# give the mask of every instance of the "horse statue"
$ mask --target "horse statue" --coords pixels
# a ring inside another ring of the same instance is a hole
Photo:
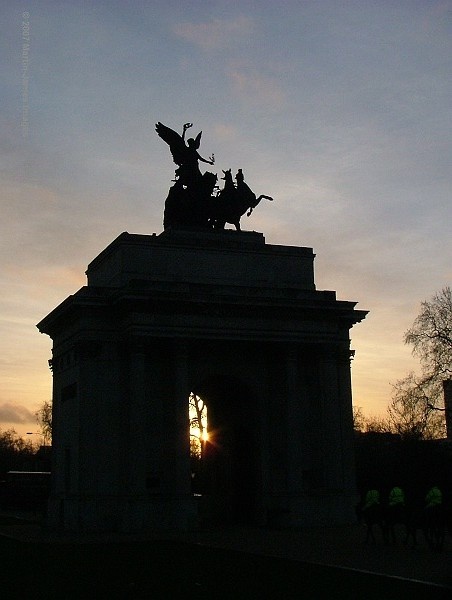
[[[211,215],[209,221],[216,230],[224,229],[226,222],[235,226],[236,230],[241,231],[240,220],[245,213],[249,216],[262,199],[273,200],[270,196],[262,195],[257,198],[254,193],[244,181],[242,169],[239,169],[236,177],[237,185],[235,187],[230,169],[223,171],[224,176],[222,178],[225,182],[224,187],[218,194],[211,205]]]

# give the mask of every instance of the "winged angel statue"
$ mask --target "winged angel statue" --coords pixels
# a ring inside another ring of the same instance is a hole
[[[256,196],[244,182],[243,174],[240,168],[236,177],[237,185],[233,182],[231,170],[223,171],[225,184],[224,189],[220,191],[216,187],[217,175],[208,171],[202,174],[199,168],[199,161],[212,165],[214,164],[214,154],[205,160],[198,152],[202,135],[201,131],[195,138],[185,139],[186,130],[192,127],[192,123],[184,123],[182,136],[159,121],[156,125],[156,132],[169,146],[174,162],[178,167],[175,171],[174,185],[170,189],[165,203],[164,220],[164,229],[171,228],[190,228],[214,230],[224,229],[226,223],[231,223],[240,231],[240,218],[248,210],[248,217],[263,197],[272,201],[270,196]]]
[[[199,169],[198,161],[213,165],[215,160],[213,155],[208,159],[204,159],[198,152],[202,135],[202,131],[197,135],[195,139],[191,138],[185,142],[185,134],[187,129],[192,127],[193,123],[184,123],[182,136],[175,131],[159,122],[156,125],[156,132],[169,146],[174,161],[179,167],[176,171],[176,175],[181,181],[183,185],[189,186],[198,183],[201,177],[201,173]]]

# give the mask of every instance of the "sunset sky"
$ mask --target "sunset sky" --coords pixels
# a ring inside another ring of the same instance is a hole
[[[402,337],[420,310],[420,303],[451,282],[452,96],[452,0],[419,0],[193,1],[16,1],[2,2],[0,48],[2,99],[0,110],[2,195],[0,293],[0,428],[37,432],[34,411],[51,397],[50,338],[39,333],[35,325],[59,303],[86,283],[85,272],[88,263],[120,233],[161,233],[164,201],[175,170],[168,148],[153,130],[157,120],[181,132],[183,123],[193,122],[193,135],[202,130],[201,154],[215,154],[215,170],[242,168],[249,187],[276,200],[260,204],[250,218],[242,217],[242,228],[264,233],[267,243],[313,247],[317,289],[336,290],[339,299],[355,301],[370,314],[350,331],[356,355],[352,365],[354,403],[370,416],[384,413],[392,391],[391,384],[419,366]]]

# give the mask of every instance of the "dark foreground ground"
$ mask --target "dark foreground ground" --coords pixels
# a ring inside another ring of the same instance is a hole
[[[180,536],[110,539],[66,539],[45,534],[38,525],[8,516],[0,516],[0,598],[11,599],[45,598],[50,599],[192,599],[317,599],[330,598],[398,600],[452,599],[452,551],[449,537],[443,552],[435,555],[421,542],[416,550],[400,545],[388,548],[383,545],[367,546],[363,543],[362,530],[355,527],[292,532],[253,530],[208,531]]]

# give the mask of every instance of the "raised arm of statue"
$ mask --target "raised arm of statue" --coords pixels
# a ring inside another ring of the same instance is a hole
[[[159,122],[156,125],[156,133],[168,144],[175,163],[180,166],[195,163],[199,160],[208,164],[214,165],[214,159],[213,154],[209,159],[205,159],[199,155],[198,150],[200,146],[202,131],[195,138],[191,138],[185,141],[185,136],[186,130],[192,127],[192,123],[184,123],[182,136],[175,131]]]
[[[182,138],[184,141],[185,143],[185,134],[187,129],[192,127],[194,125],[191,123],[186,123],[183,125],[183,129]]]

